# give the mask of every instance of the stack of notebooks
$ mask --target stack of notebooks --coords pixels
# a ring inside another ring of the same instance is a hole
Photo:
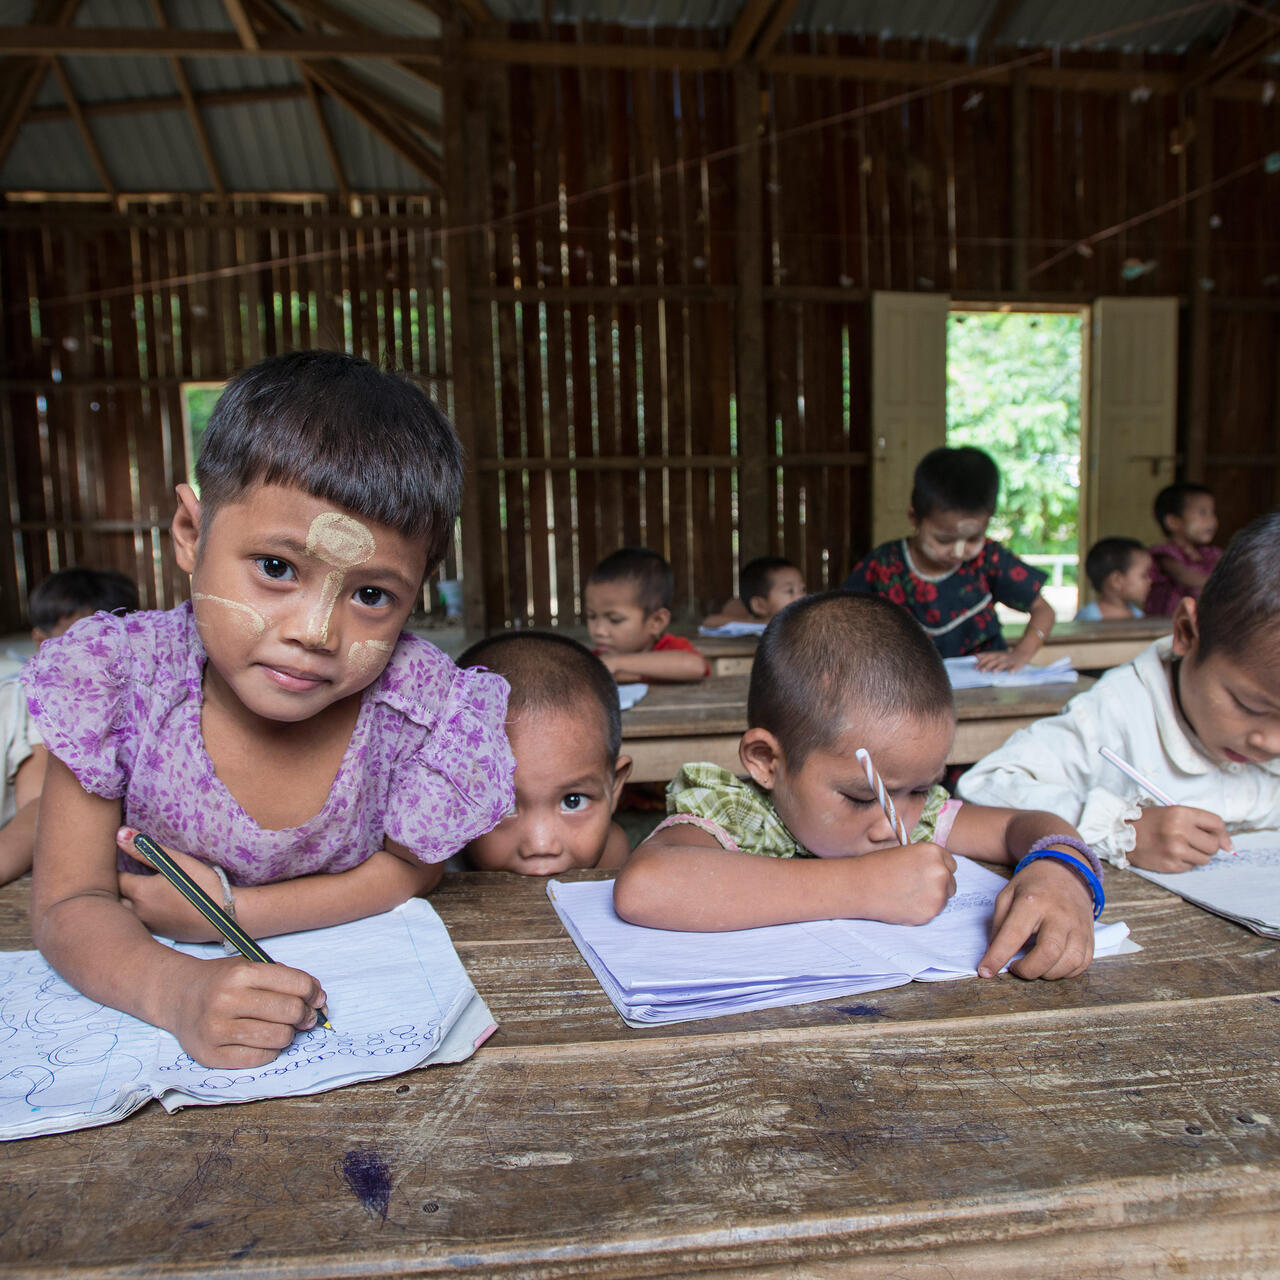
[[[647,929],[621,921],[612,908],[613,881],[567,883],[550,880],[547,892],[565,927],[624,1021],[634,1027],[678,1022],[776,1006],[810,1002],[894,987],[913,981],[946,981],[974,975],[987,947],[995,898],[1008,881],[967,858],[957,856],[957,891],[942,912],[927,925],[903,926],[860,920],[829,920],[716,933],[697,933]],[[1095,926],[1095,956],[1137,951],[1123,922]]]
[[[0,953],[0,1139],[13,1139],[106,1124],[123,1118],[155,1097],[170,1113],[182,1107],[317,1093],[359,1081],[387,1077],[425,1064],[455,1062],[468,1058],[496,1027],[493,1018],[472,984],[437,913],[424,901],[416,898],[382,915],[336,927],[271,938],[272,959],[313,973],[324,985],[333,1029],[302,1033],[272,1062],[260,1068],[221,1070],[202,1067],[185,1054],[172,1034],[82,996],[53,972],[37,951]],[[180,951],[207,959],[224,955],[219,945],[170,944]]]
[[[1280,939],[1280,832],[1271,831],[1232,835],[1236,852],[1220,851],[1208,864],[1177,874],[1156,873],[1132,867],[1138,874],[1202,908],[1238,923],[1263,936]]]
[[[983,687],[1009,687],[1078,682],[1078,672],[1073,668],[1071,657],[1064,657],[1043,665],[1027,665],[1016,671],[983,671],[978,669],[976,656],[945,658],[944,663],[953,690]]]

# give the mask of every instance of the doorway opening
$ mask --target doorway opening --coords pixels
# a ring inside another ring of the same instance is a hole
[[[1000,498],[988,534],[1049,575],[1043,593],[1059,618],[1073,618],[1080,596],[1081,533],[1086,507],[1081,493],[1084,338],[1087,331],[1087,309],[957,303],[950,310],[947,323],[947,444],[975,446],[991,454],[1002,472]]]

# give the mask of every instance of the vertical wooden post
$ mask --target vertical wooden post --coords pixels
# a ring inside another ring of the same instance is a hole
[[[1030,193],[1028,98],[1026,71],[1024,67],[1018,67],[1012,72],[1010,86],[1011,140],[1010,199],[1011,269],[1012,289],[1019,294],[1026,294],[1028,286],[1029,191]]]
[[[739,465],[738,522],[740,564],[770,552],[769,532],[775,522],[769,500],[768,467],[769,434],[765,366],[762,221],[762,169],[759,133],[760,104],[759,69],[754,63],[741,63],[733,70],[735,139],[737,145],[735,219],[735,272],[737,289],[734,313],[735,379]]]
[[[481,513],[477,442],[482,431],[493,432],[492,412],[485,414],[485,405],[492,406],[492,385],[485,394],[480,375],[489,363],[483,356],[484,329],[477,322],[473,288],[482,266],[484,235],[477,227],[482,223],[487,178],[481,167],[484,124],[481,88],[476,68],[463,60],[461,34],[455,24],[445,24],[443,69],[444,165],[446,207],[445,252],[451,311],[450,336],[454,399],[454,422],[466,454],[461,509],[463,623],[468,640],[483,634],[488,625],[485,602],[486,533]],[[482,144],[477,155],[477,133]]]
[[[1192,204],[1193,242],[1189,291],[1190,353],[1188,388],[1189,398],[1182,479],[1204,482],[1211,409],[1211,292],[1206,286],[1212,275],[1211,234],[1212,194],[1205,191]],[[1193,148],[1191,181],[1194,188],[1206,187],[1213,179],[1213,111],[1212,88],[1207,85],[1194,90],[1191,105],[1195,130]]]

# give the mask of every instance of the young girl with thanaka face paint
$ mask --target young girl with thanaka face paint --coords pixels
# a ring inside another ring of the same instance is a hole
[[[201,495],[181,484],[172,532],[177,562],[191,577],[191,603],[170,611],[90,618],[42,648],[27,677],[29,705],[50,751],[34,866],[32,928],[37,944],[56,970],[87,995],[172,1031],[192,1057],[205,1065],[231,1068],[264,1064],[314,1021],[326,994],[314,976],[284,966],[186,957],[156,942],[149,930],[185,940],[213,940],[206,922],[134,852],[133,833],[142,830],[166,847],[217,901],[230,896],[239,923],[254,937],[324,926],[380,912],[435,886],[443,860],[495,825],[512,806],[514,764],[503,729],[508,687],[492,673],[461,671],[431,644],[401,632],[426,572],[440,559],[458,508],[462,453],[450,425],[412,383],[344,354],[304,351],[263,362],[233,380],[215,410],[195,472]]]

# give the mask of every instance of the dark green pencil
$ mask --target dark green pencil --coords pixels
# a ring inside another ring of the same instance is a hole
[[[252,961],[268,964],[275,963],[263,948],[254,940],[151,838],[140,832],[135,834],[133,843],[155,869],[161,874],[246,958]],[[317,1011],[318,1024],[329,1030],[333,1030],[325,1007],[321,1006]]]

